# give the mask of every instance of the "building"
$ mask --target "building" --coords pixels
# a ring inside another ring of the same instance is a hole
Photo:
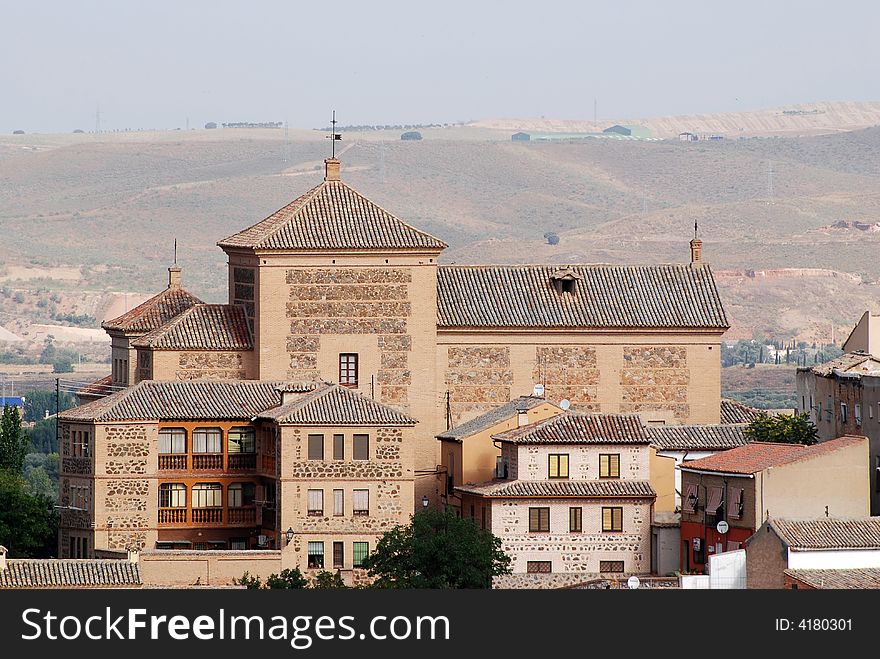
[[[865,352],[848,352],[829,362],[805,368],[798,368],[796,377],[798,412],[809,414],[811,420],[816,427],[820,442],[846,434],[866,435],[870,441],[870,455],[866,460],[865,469],[870,473],[871,483],[869,498],[871,514],[880,514],[880,360]]]
[[[880,316],[873,314],[869,311],[866,311],[851,331],[847,339],[843,342],[842,347],[845,353],[859,352],[869,354],[873,354],[880,351]]]
[[[139,588],[142,584],[137,561],[106,559],[61,560],[57,559],[7,559],[7,549],[0,545],[0,589],[44,589],[89,588]]]
[[[698,141],[699,138],[697,134],[689,132],[683,132],[678,135],[679,141]]]
[[[880,517],[845,518],[818,517],[813,519],[770,518],[745,544],[749,588],[880,588]]]
[[[460,495],[454,492],[459,485],[485,482],[496,476],[498,463],[502,452],[493,438],[495,434],[533,423],[563,413],[562,409],[544,398],[536,396],[522,396],[463,424],[441,433],[436,437],[441,443],[441,459],[442,471],[447,477],[446,490],[447,504],[459,510],[461,505]]]
[[[651,518],[655,494],[649,480],[649,439],[638,415],[582,415],[569,412],[494,435],[502,454],[500,470],[504,476],[481,484],[459,486],[462,513],[501,539],[503,549],[512,559],[513,574],[548,575],[564,573],[584,582],[584,575],[613,574],[647,574],[650,570]]]
[[[181,550],[281,550],[281,564],[304,570],[339,569],[356,582],[360,562],[384,531],[408,520],[414,508],[414,419],[348,388],[326,383],[203,380],[199,381],[147,381],[61,414],[60,524],[59,557],[90,558],[96,550],[135,551],[158,548]]]
[[[531,138],[529,134],[524,132],[517,132],[511,135],[511,141],[530,141]]]
[[[682,572],[704,571],[707,556],[737,549],[770,517],[858,517],[867,516],[869,479],[864,467],[868,452],[868,440],[864,437],[847,436],[811,446],[754,442],[698,460],[683,463],[678,469],[682,472],[681,544],[682,550]]]
[[[16,408],[21,416],[23,417],[24,413],[25,398],[21,396],[0,396],[0,411],[6,407]]]

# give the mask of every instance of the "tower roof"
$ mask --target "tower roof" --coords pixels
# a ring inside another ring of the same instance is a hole
[[[201,300],[179,286],[170,285],[167,289],[149,299],[118,317],[102,322],[102,329],[144,334],[165,325],[168,321],[195,305],[202,304]]]
[[[327,159],[325,181],[257,224],[218,242],[221,248],[241,248],[259,250],[302,250],[315,251],[352,249],[357,250],[441,250],[448,246],[444,242],[407,224],[351,188],[339,178],[339,161]]]

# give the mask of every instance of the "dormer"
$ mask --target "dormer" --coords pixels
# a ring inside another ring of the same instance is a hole
[[[576,291],[578,281],[583,280],[582,276],[573,270],[569,265],[552,273],[550,276],[551,281],[558,294],[569,294],[574,295]]]

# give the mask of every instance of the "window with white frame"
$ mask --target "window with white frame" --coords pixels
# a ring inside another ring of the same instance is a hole
[[[197,428],[193,430],[192,449],[194,453],[222,453],[222,432],[220,428]]]
[[[369,491],[365,489],[357,489],[353,491],[353,515],[369,515]]]
[[[182,428],[165,428],[159,431],[159,454],[182,454],[186,453],[186,430]]]
[[[323,500],[323,489],[309,489],[307,492],[307,514],[310,516],[323,516],[324,509]]]

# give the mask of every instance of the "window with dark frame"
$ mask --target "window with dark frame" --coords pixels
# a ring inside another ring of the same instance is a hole
[[[334,541],[333,544],[333,568],[344,568],[344,542]]]
[[[185,454],[187,451],[186,444],[187,434],[185,429],[181,428],[164,428],[159,431],[159,454]]]
[[[219,428],[195,428],[193,431],[192,448],[193,453],[222,453],[222,430]]]
[[[324,569],[324,543],[319,541],[309,541],[307,547],[307,564],[308,568]]]
[[[545,574],[552,573],[552,561],[527,561],[527,573],[532,574]]]
[[[344,434],[333,434],[333,460],[344,460]]]
[[[359,567],[363,567],[363,563],[369,552],[369,542],[353,542],[353,567],[357,568]]]
[[[569,454],[550,454],[549,459],[548,478],[553,479],[567,479],[569,476]]]
[[[353,460],[369,460],[369,434],[355,434],[353,437]]]
[[[623,532],[623,507],[602,507],[602,532]]]
[[[192,508],[211,508],[222,507],[222,485],[219,483],[196,483],[192,488]]]
[[[344,491],[341,489],[333,489],[334,503],[334,516],[344,516]]]
[[[341,353],[339,356],[339,384],[343,386],[352,387],[358,386],[358,355],[355,353]]]
[[[321,434],[308,434],[308,460],[324,460],[324,436]]]
[[[599,573],[623,573],[625,570],[624,561],[599,561]]]
[[[730,499],[728,507],[728,517],[732,519],[737,519],[741,518],[744,511],[744,502],[743,504],[744,490],[741,488],[729,488],[728,495]]]
[[[186,508],[186,495],[187,494],[186,485],[182,483],[164,483],[159,486],[159,508]]]
[[[529,507],[529,532],[550,532],[550,507]]]
[[[570,532],[575,533],[580,533],[583,531],[582,524],[582,514],[583,512],[582,507],[570,507]]]
[[[256,449],[255,440],[255,429],[248,427],[232,427],[227,434],[227,450],[229,454],[254,454]]]
[[[620,478],[620,454],[600,454],[599,459],[599,478],[617,479]]]

